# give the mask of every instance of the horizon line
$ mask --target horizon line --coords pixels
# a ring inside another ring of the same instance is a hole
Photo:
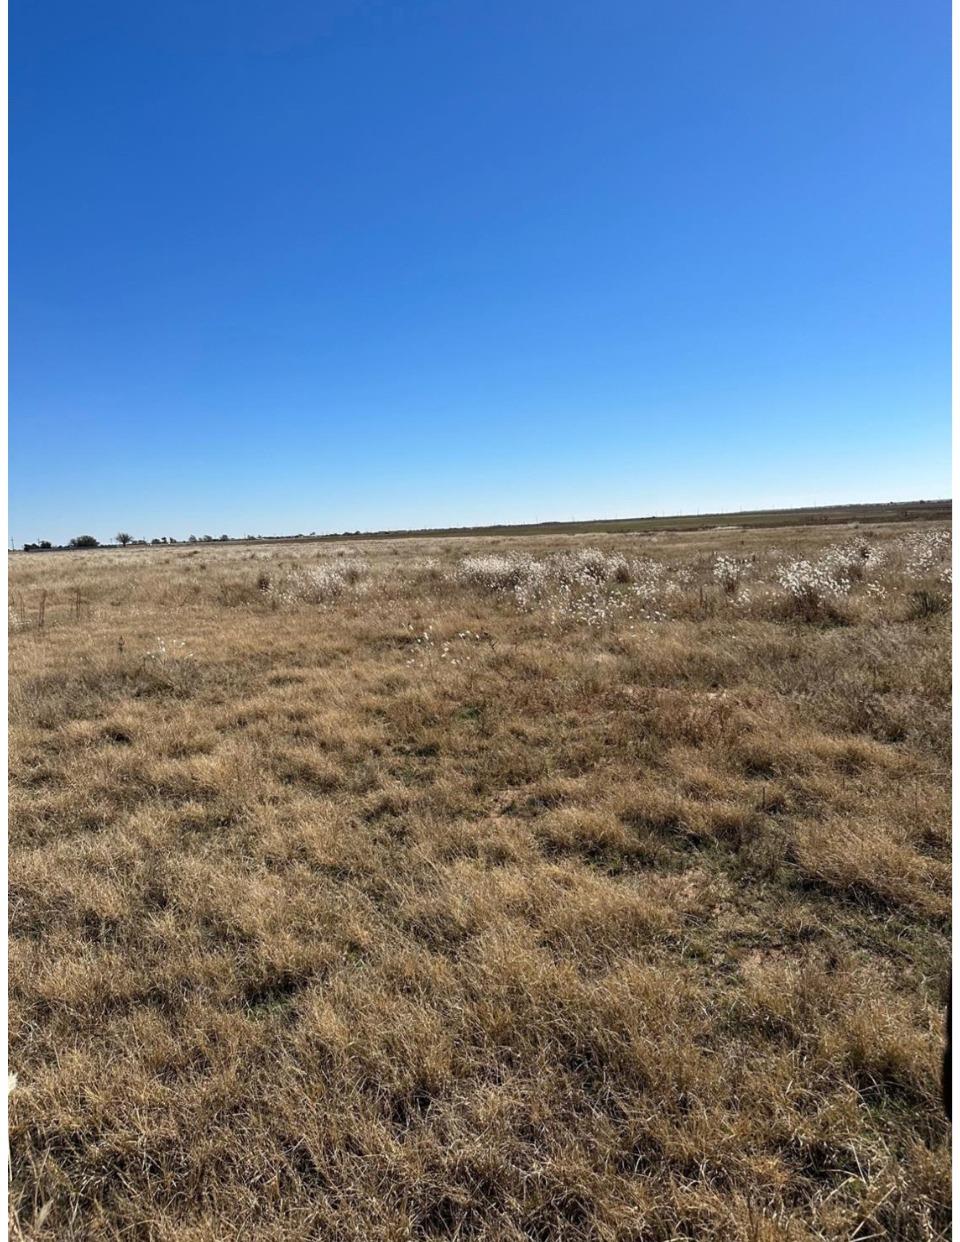
[[[862,520],[909,520],[909,512],[898,514],[892,511],[950,507],[952,521],[952,497],[790,506],[779,508],[756,508],[688,513],[652,514],[642,516],[577,519],[549,519],[533,522],[504,522],[475,525],[391,528],[317,533],[271,534],[232,536],[191,535],[185,538],[131,539],[128,546],[144,547],[192,545],[202,543],[309,542],[395,538],[503,535],[543,532],[576,534],[579,527],[586,533],[643,533],[643,529],[670,529],[670,523],[682,523],[681,529],[703,529],[705,524],[715,525],[718,519],[748,518],[765,519],[750,523],[757,527],[791,524],[775,520],[784,516],[838,514],[833,520],[826,520],[823,524],[839,524],[854,511],[864,514]],[[9,548],[7,552],[77,550],[66,543],[42,547],[39,540],[35,543],[25,542]],[[114,539],[91,546],[106,548],[123,546]]]

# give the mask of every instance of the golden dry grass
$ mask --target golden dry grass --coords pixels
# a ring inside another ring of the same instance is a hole
[[[591,546],[667,565],[661,584],[640,600],[635,566],[603,587],[601,616],[567,598],[520,609],[511,594],[462,581],[454,566],[468,553],[575,550],[583,539],[384,541],[346,550],[366,568],[332,603],[296,599],[296,568],[338,565],[337,545],[106,551],[11,557],[11,1059],[20,1081],[10,1097],[13,1237],[71,1239],[622,1239],[626,1240],[931,1239],[948,1236],[949,1148],[937,1081],[949,947],[949,618],[940,557],[917,569],[902,543],[913,527],[590,537]],[[807,622],[773,582],[777,565],[840,539],[885,546],[887,559]],[[746,560],[744,587],[728,595],[712,569],[717,551]]]

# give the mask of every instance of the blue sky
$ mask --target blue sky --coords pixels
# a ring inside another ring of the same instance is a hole
[[[804,0],[796,5],[767,0],[457,0],[132,4],[118,0],[12,0],[10,60],[10,535],[15,539],[168,535],[278,533],[634,515],[809,503],[949,496],[949,5],[943,0]]]

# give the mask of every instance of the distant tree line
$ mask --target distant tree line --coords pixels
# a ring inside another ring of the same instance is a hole
[[[135,538],[127,532],[119,532],[114,539],[119,547],[136,546],[151,546],[174,545],[185,542],[192,544],[200,542],[209,543],[217,541],[226,543],[231,537],[224,533],[218,537],[207,535],[199,537],[191,534],[187,540],[179,540],[174,537],[155,537],[149,540]],[[94,535],[85,534],[72,537],[66,545],[54,545],[50,540],[23,543],[23,551],[28,552],[55,550],[87,549],[101,547],[100,541]]]

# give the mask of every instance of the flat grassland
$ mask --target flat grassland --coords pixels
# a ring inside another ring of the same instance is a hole
[[[639,1242],[947,1237],[950,1156],[939,1079],[949,947],[949,525],[926,522],[753,530],[112,550],[10,557],[11,935],[11,1236],[27,1238],[192,1240],[613,1239]]]
[[[561,521],[472,527],[343,532],[338,534],[298,535],[283,538],[254,536],[232,541],[245,543],[351,541],[389,538],[464,537],[617,534],[740,528],[762,528],[917,521],[952,522],[952,500],[935,500],[823,506],[792,509],[748,510],[732,513],[707,513]]]

